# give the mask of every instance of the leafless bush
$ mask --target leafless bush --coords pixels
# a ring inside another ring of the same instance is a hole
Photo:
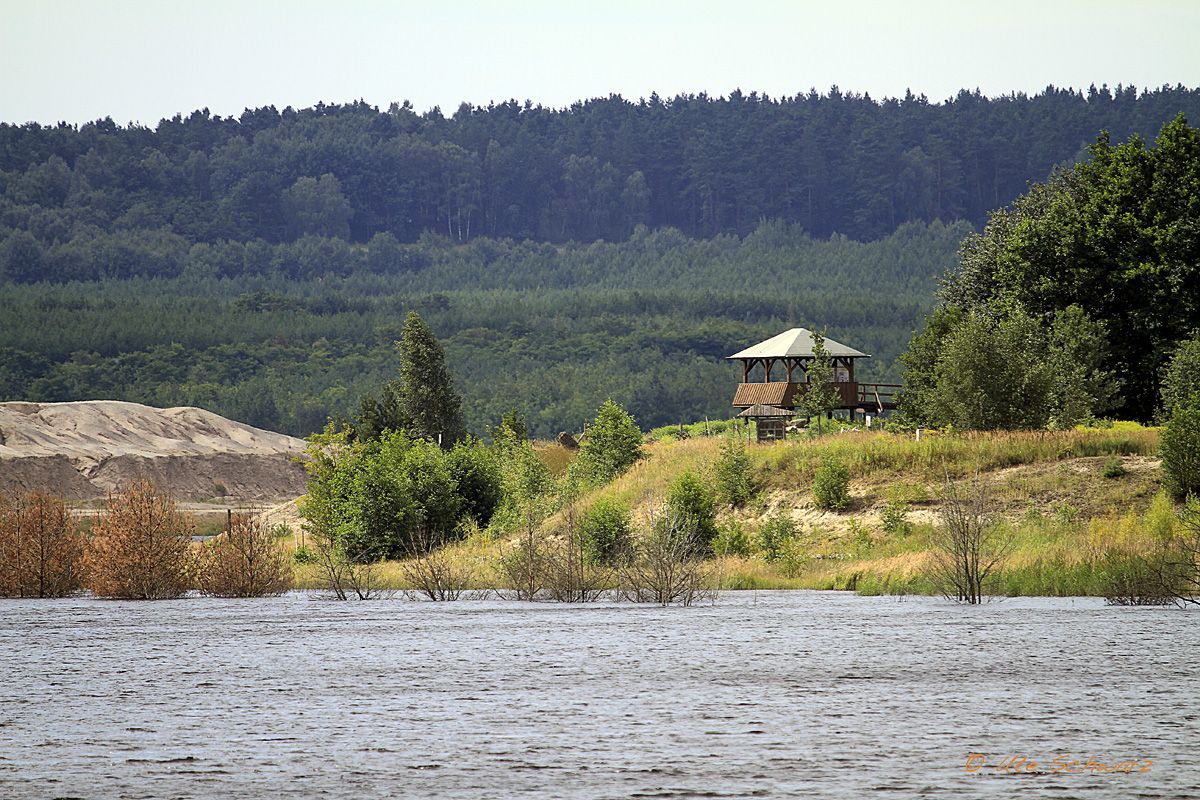
[[[401,566],[405,580],[413,587],[417,594],[434,601],[457,601],[467,588],[470,575],[469,570],[447,550],[445,537],[431,532],[427,526],[421,526],[413,535],[410,541],[410,556]]]
[[[702,551],[696,529],[684,516],[662,509],[652,514],[648,526],[636,543],[634,556],[617,568],[623,594],[634,602],[655,603],[664,606],[676,604],[688,606],[712,594],[713,590],[706,589],[711,583],[708,566],[701,556]]]
[[[304,527],[311,545],[312,562],[316,567],[322,589],[335,599],[345,601],[353,597],[359,600],[379,599],[393,594],[380,585],[380,560],[378,554],[367,552],[348,553],[335,526],[319,518],[311,519]]]
[[[274,531],[269,529],[255,516],[248,514],[238,514],[231,517],[228,528],[205,547],[198,560],[197,578],[200,591],[204,594],[223,597],[251,597],[279,595],[291,588],[293,577],[291,553],[277,541]]]
[[[527,514],[519,540],[516,546],[508,550],[502,549],[499,564],[499,569],[506,585],[514,591],[516,599],[524,601],[537,600],[543,589],[546,573],[545,565],[548,547],[539,528],[538,522],[532,514]]]
[[[86,548],[85,565],[88,586],[97,596],[128,599],[167,599],[181,596],[187,591],[194,564],[191,541],[194,526],[190,517],[179,512],[173,499],[158,492],[150,482],[138,481],[124,491],[109,496],[106,511],[93,529],[93,535]]]
[[[1012,534],[993,519],[990,485],[977,474],[968,481],[956,483],[946,477],[942,496],[941,522],[931,534],[930,544],[932,552],[930,578],[936,587],[948,598],[976,605],[983,600],[985,586],[990,576],[1011,550],[1013,543]]]
[[[1187,502],[1181,516],[1182,530],[1173,535],[1163,548],[1158,569],[1158,585],[1162,593],[1181,603],[1200,604],[1200,499],[1191,496]]]
[[[83,541],[65,504],[61,499],[37,491],[9,500],[0,495],[0,596],[27,597],[62,597],[79,590],[81,585]]]
[[[573,505],[566,510],[562,527],[548,544],[542,564],[545,575],[544,583],[547,595],[555,601],[576,603],[596,601],[613,582],[614,574],[612,569],[596,563],[589,552],[583,530],[579,525]]]

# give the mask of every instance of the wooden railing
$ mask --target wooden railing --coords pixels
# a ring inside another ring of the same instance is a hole
[[[833,382],[833,386],[838,394],[838,408],[854,410],[860,408],[870,413],[874,413],[895,408],[895,396],[902,387],[896,384],[845,382]],[[787,408],[795,407],[809,384],[783,382],[739,384],[733,404],[739,407],[747,407],[756,403]]]
[[[876,383],[872,384],[860,383],[858,387],[857,403],[859,407],[865,410],[882,412],[882,411],[896,408],[896,398],[903,385],[893,384],[882,384]]]

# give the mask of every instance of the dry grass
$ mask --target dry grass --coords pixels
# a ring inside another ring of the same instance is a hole
[[[562,477],[576,458],[578,450],[565,447],[557,442],[547,442],[539,441],[533,443],[535,453],[538,457],[556,477]]]

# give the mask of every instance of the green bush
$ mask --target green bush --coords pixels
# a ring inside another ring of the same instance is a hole
[[[849,469],[843,464],[835,460],[827,459],[816,470],[812,489],[814,501],[818,508],[829,510],[843,510],[849,505]]]
[[[893,535],[908,535],[912,529],[912,523],[906,518],[911,508],[908,504],[898,500],[889,500],[881,514],[881,522],[884,532]]]
[[[748,556],[751,551],[751,542],[742,523],[736,519],[730,519],[724,523],[718,526],[718,533],[713,542],[713,553],[718,556]]]
[[[1175,499],[1183,499],[1190,495],[1200,494],[1200,396],[1192,396],[1188,401],[1175,407],[1161,433],[1161,452],[1165,487]]]
[[[1166,369],[1161,386],[1161,397],[1164,413],[1169,415],[1179,406],[1184,405],[1195,395],[1200,394],[1200,329],[1191,333],[1190,337],[1178,345]]]
[[[707,485],[696,474],[689,470],[682,473],[670,487],[667,497],[667,517],[678,520],[693,531],[697,545],[703,552],[710,552],[717,534],[716,521],[716,503],[714,495]]]
[[[618,563],[629,554],[632,548],[632,526],[628,507],[618,502],[610,500],[599,500],[582,514],[579,521],[579,531],[588,560],[593,564],[612,565]]]
[[[1106,462],[1102,472],[1103,477],[1113,479],[1124,476],[1127,472],[1120,458],[1116,456],[1112,456]]]
[[[751,463],[745,447],[742,443],[731,438],[727,438],[720,444],[720,454],[714,468],[717,495],[723,504],[733,507],[741,507],[756,493],[751,476]]]
[[[579,454],[571,469],[572,473],[588,481],[599,483],[606,483],[624,472],[643,456],[642,435],[631,415],[610,399],[601,406],[594,421],[584,437]]]
[[[456,492],[461,501],[461,511],[482,526],[487,526],[503,498],[502,477],[496,453],[478,441],[468,437],[466,441],[457,443],[446,455],[446,462],[456,487]]]
[[[795,521],[788,515],[782,512],[776,514],[763,523],[758,532],[758,549],[763,559],[769,563],[774,563],[782,559],[789,549],[789,545],[798,537],[798,530]]]

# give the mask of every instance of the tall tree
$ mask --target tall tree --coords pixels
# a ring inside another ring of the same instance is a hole
[[[1200,312],[1200,283],[1196,279],[1200,248],[1200,130],[1190,127],[1182,115],[1163,127],[1152,149],[1136,136],[1114,147],[1107,132],[1089,150],[1090,159],[1061,173],[1017,199],[1012,208],[995,212],[982,234],[968,238],[963,244],[961,269],[947,281],[941,302],[973,310],[997,302],[1020,305],[1036,317],[1048,319],[1074,305],[1105,327],[1116,344],[1102,365],[1123,381],[1124,402],[1117,412],[1138,419],[1150,419],[1159,401],[1159,375],[1177,343],[1187,336]]]
[[[413,311],[408,314],[398,345],[400,360],[400,371],[397,403],[400,417],[407,421],[410,435],[427,438],[440,444],[443,449],[449,449],[467,434],[462,412],[462,400],[455,390],[452,378],[446,365],[444,351],[418,313]]]
[[[814,355],[806,370],[807,383],[801,399],[801,406],[806,414],[816,418],[819,432],[822,427],[822,418],[837,406],[839,398],[838,389],[833,385],[834,371],[832,360],[824,346],[824,333],[813,330],[812,335],[812,350]]]

